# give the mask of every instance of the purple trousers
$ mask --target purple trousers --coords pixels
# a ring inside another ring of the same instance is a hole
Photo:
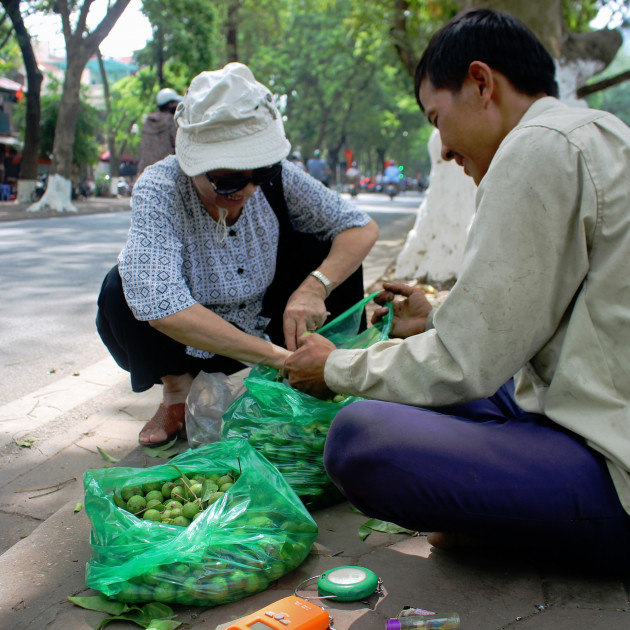
[[[544,416],[524,412],[515,404],[511,380],[490,398],[440,409],[429,409],[379,401],[361,401],[347,406],[334,419],[326,442],[324,461],[327,473],[351,503],[367,515],[417,531],[458,532],[497,546],[516,548],[532,552],[535,559],[571,560],[589,567],[630,575],[630,517],[621,506],[603,457],[588,447],[579,436],[562,428]]]

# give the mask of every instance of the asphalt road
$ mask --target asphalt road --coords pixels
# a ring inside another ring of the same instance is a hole
[[[102,279],[114,262],[125,240],[129,224],[130,211],[113,213],[8,222],[0,224],[0,282],[2,298],[0,305],[0,406],[82,370],[107,357],[108,353],[95,330],[96,301]],[[381,240],[402,239],[413,225],[421,196],[406,193],[392,200],[380,194],[361,194],[354,201],[374,218],[381,228]],[[384,266],[391,261],[383,261]]]

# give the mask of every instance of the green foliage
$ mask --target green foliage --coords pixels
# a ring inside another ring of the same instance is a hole
[[[20,70],[22,63],[22,55],[16,37],[12,34],[13,28],[10,20],[6,17],[0,24],[0,43],[2,46],[0,49],[0,76],[10,77]],[[0,18],[2,17],[3,11],[0,11]]]
[[[171,72],[177,76],[187,77],[184,82],[186,86],[195,75],[212,67],[214,58],[213,35],[216,19],[216,11],[212,0],[144,0],[142,10],[153,26],[153,38],[142,51],[137,54],[138,61],[155,68],[160,59],[168,60]]]
[[[93,165],[97,163],[100,154],[99,131],[103,125],[101,115],[96,108],[87,103],[83,95],[80,99],[76,128],[76,133],[73,148],[73,164],[78,166],[85,165]],[[41,100],[40,143],[40,155],[47,156],[52,154],[55,131],[61,96],[59,83],[53,84],[50,91],[42,95]]]

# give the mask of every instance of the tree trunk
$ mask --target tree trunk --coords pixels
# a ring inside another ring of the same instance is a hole
[[[30,36],[24,24],[20,10],[20,0],[2,0],[2,4],[13,25],[21,51],[27,77],[25,141],[21,160],[18,187],[17,201],[28,201],[37,181],[38,167],[40,128],[40,115],[41,111],[40,102],[41,85],[43,77],[38,67],[33,50]]]
[[[92,0],[85,0],[81,6],[74,33],[71,29],[69,0],[56,0],[55,9],[61,17],[66,50],[67,65],[62,96],[59,109],[53,145],[53,157],[52,174],[58,177],[50,178],[46,192],[40,201],[28,209],[34,212],[46,207],[60,211],[77,211],[71,201],[72,188],[71,183],[73,151],[78,113],[82,72],[90,58],[98,48],[128,5],[131,0],[118,0],[112,5],[94,31],[87,32],[87,18]],[[50,186],[59,180],[65,180],[61,185]]]
[[[225,25],[226,33],[226,55],[228,62],[234,62],[239,61],[238,44],[238,34],[239,12],[242,4],[237,0],[232,0],[227,8],[227,17]]]

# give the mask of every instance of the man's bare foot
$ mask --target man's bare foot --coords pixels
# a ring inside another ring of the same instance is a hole
[[[433,546],[440,549],[451,549],[457,547],[478,547],[483,545],[479,540],[462,534],[451,532],[432,532],[427,535],[427,541]]]
[[[163,386],[163,400],[152,419],[146,423],[139,435],[139,443],[144,446],[160,446],[173,440],[184,427],[185,423],[185,401],[190,390],[193,378],[189,373],[182,375],[168,375],[162,378]]]

